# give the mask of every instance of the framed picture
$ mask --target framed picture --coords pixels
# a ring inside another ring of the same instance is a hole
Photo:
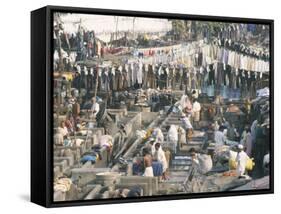
[[[31,12],[31,188],[31,201],[46,207],[137,202],[225,196],[247,195],[273,193],[273,154],[273,58],[273,20],[161,13],[66,7],[48,6]]]

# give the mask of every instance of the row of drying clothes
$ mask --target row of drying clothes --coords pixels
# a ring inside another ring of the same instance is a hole
[[[155,66],[146,64],[146,65],[140,62],[138,63],[124,64],[121,66],[115,66],[111,67],[99,68],[97,72],[88,72],[86,67],[81,71],[81,74],[77,73],[72,82],[72,87],[79,89],[84,88],[88,90],[94,89],[96,80],[98,83],[98,90],[103,90],[107,91],[111,90],[115,91],[126,90],[133,87],[136,88],[140,88],[144,87],[149,88],[156,88],[158,87],[163,88],[167,87],[166,83],[168,79],[168,73],[165,71],[161,72],[157,72]]]
[[[96,86],[96,81],[98,84],[97,89],[99,90],[110,91],[108,90],[117,91],[126,90],[129,88],[133,87],[137,88],[141,88],[144,81],[145,74],[150,75],[145,72],[145,66],[141,63],[136,63],[129,65],[128,64],[121,66],[115,66],[102,68],[98,68],[96,72],[89,72],[85,66],[81,72],[76,74],[72,82],[72,87],[80,90],[82,88],[89,90],[93,90]]]
[[[152,88],[154,89],[159,87],[161,89],[166,88],[170,88],[175,89],[176,85],[176,81],[182,85],[187,83],[181,80],[186,78],[189,79],[185,74],[190,72],[184,68],[180,69],[174,67],[170,67],[159,65],[144,64],[140,62],[138,63],[124,64],[124,65],[115,67],[111,67],[99,68],[97,72],[88,72],[86,67],[81,71],[81,74],[77,73],[76,74],[72,82],[72,87],[80,90],[82,88],[89,90],[93,90],[95,87],[95,82],[98,82],[98,90],[102,90],[107,91],[111,90],[114,91],[119,91],[126,90],[129,88]],[[194,89],[196,87],[194,81],[190,79]]]
[[[263,60],[263,57],[254,57],[241,52],[240,49],[235,50],[220,46],[214,43],[210,44],[206,44],[202,42],[194,42],[179,46],[174,46],[177,48],[170,47],[162,49],[157,48],[154,55],[149,55],[138,57],[138,60],[140,60],[145,64],[177,64],[181,63],[188,68],[202,66],[206,66],[213,63],[218,62],[228,65],[237,69],[247,70],[251,71],[260,72],[269,72],[269,60]],[[142,50],[143,54],[148,50]],[[151,51],[153,49],[147,49]]]
[[[204,66],[188,68],[183,66],[182,64],[169,66],[165,65],[158,65],[144,64],[141,62],[137,63],[123,64],[123,66],[99,68],[97,72],[88,72],[85,66],[81,73],[75,76],[72,83],[72,87],[79,89],[84,88],[88,90],[93,90],[95,87],[95,82],[98,81],[98,90],[110,91],[108,90],[117,91],[126,90],[130,88],[151,88],[153,89],[158,88],[162,89],[166,88],[177,89],[199,89],[203,90],[211,86],[215,89],[219,89],[223,86],[230,89],[237,89],[250,91],[254,82],[258,81],[267,76],[261,72],[253,72],[240,69],[236,69],[228,65],[218,62]]]
[[[249,56],[244,54],[240,54],[239,52],[227,49],[227,48],[220,47],[216,45],[206,45],[201,49],[202,51],[202,65],[210,64],[215,61],[228,65],[237,69],[239,69],[257,72],[269,72],[269,62],[264,60]]]
[[[247,46],[243,43],[231,40],[232,39],[227,39],[223,38],[221,39],[217,39],[213,41],[213,44],[223,47],[229,50],[238,52],[240,54],[245,55],[259,59],[266,61],[267,61],[270,59],[270,55],[268,49],[260,47],[257,47]]]

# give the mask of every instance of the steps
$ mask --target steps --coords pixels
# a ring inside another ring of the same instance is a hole
[[[188,174],[189,169],[192,164],[191,158],[189,154],[189,150],[194,147],[197,151],[201,149],[205,139],[205,132],[201,131],[202,130],[195,129],[193,133],[193,135],[192,140],[187,143],[189,144],[185,144],[180,148],[178,149],[176,154],[173,156],[171,162],[170,160],[169,174],[168,172],[170,179],[166,181],[165,182],[165,183],[170,184],[182,184],[186,178]],[[182,124],[183,123],[179,120],[181,115],[171,112],[163,122],[160,127],[164,136],[164,138],[166,141],[168,132],[165,128],[169,125],[176,125],[181,126]],[[165,141],[164,143],[165,144],[169,143]]]

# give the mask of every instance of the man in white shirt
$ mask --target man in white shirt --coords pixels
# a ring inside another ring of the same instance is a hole
[[[162,164],[163,170],[162,179],[165,180],[168,178],[167,175],[168,163],[166,159],[165,153],[162,148],[161,144],[159,142],[155,142],[152,147],[152,156],[154,160],[158,161]]]
[[[200,116],[201,106],[199,102],[195,99],[194,103],[193,104],[192,110],[193,114],[193,119],[195,127],[196,126],[195,128],[199,126]]]
[[[245,175],[247,160],[248,162],[249,156],[244,152],[244,148],[243,145],[239,144],[238,147],[238,151],[236,159],[237,165],[237,173],[240,177],[241,176]]]
[[[175,155],[177,151],[178,139],[178,130],[176,126],[172,124],[170,127],[167,127],[168,131],[167,136],[167,141],[172,144],[173,148],[173,152]]]

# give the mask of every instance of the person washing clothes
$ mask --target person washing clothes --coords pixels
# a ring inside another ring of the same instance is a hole
[[[148,177],[152,177],[154,176],[153,172],[152,163],[152,157],[150,153],[148,148],[143,148],[143,152],[142,150],[144,161],[144,166],[145,168],[143,176]]]
[[[220,126],[219,129],[220,130],[215,131],[214,136],[215,146],[218,147],[225,145],[226,139],[226,137],[224,133],[224,126]]]

